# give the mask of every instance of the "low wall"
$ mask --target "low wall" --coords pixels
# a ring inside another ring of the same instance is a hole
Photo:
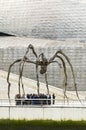
[[[63,107],[55,106],[7,106],[3,107],[5,106],[0,106],[0,119],[24,119],[29,120],[38,119],[38,120],[42,119],[46,120],[44,119],[59,120],[86,120],[86,106],[84,107],[73,107],[61,106]]]

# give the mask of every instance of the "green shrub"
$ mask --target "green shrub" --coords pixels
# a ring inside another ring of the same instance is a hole
[[[86,121],[60,121],[46,120],[33,120],[29,121],[25,120],[0,120],[0,130],[86,130]]]

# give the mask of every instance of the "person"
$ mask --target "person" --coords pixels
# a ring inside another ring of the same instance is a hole
[[[53,100],[53,104],[55,104],[55,96],[54,92],[52,96]]]
[[[50,105],[51,103],[51,95],[49,94],[47,94],[47,105]]]
[[[28,100],[27,95],[24,95],[25,105],[28,105]]]
[[[15,97],[16,106],[17,105],[21,105],[21,95],[20,94],[16,94]]]
[[[22,99],[23,97],[22,104],[23,105],[27,105],[28,104],[28,100],[27,95],[23,94]]]

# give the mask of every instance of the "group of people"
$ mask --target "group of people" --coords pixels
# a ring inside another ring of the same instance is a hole
[[[39,94],[25,94],[27,95],[23,94],[22,96],[19,94],[16,95],[15,98],[16,105],[48,105],[55,104],[55,94],[50,95],[52,94],[46,94],[48,95],[44,94],[40,93],[42,94],[37,95]]]

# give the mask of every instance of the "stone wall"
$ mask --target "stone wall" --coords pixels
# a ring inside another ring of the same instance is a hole
[[[31,106],[33,107],[29,106],[31,107],[27,106],[29,107],[24,106],[26,107],[22,106],[24,107],[20,106],[16,107],[17,106],[3,106],[1,107],[0,108],[0,119],[14,119],[19,120],[20,118],[20,120],[24,119],[29,120],[77,120],[75,121],[80,120],[86,120],[86,108],[85,106],[81,107],[83,106],[76,107],[72,106],[68,107],[70,106],[49,106],[51,107],[47,106],[49,107],[45,106],[35,106],[37,107],[33,106],[35,107]]]

